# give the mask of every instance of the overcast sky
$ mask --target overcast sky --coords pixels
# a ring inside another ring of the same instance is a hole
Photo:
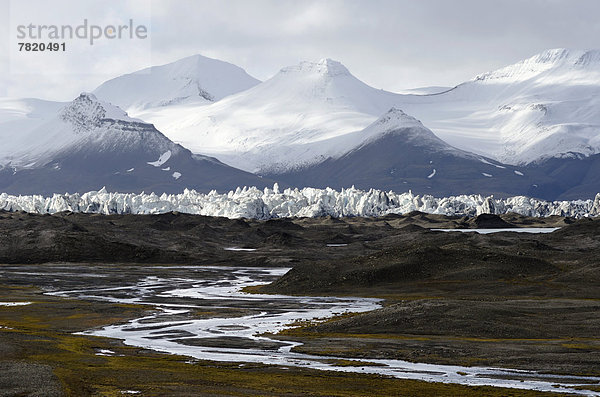
[[[576,49],[600,48],[600,0],[582,0],[310,0],[81,0],[76,2],[67,0],[0,0],[0,95],[58,100],[70,100],[82,91],[90,91],[107,79],[147,66],[166,63],[197,53],[228,61],[242,67],[250,74],[262,80],[269,78],[283,67],[304,60],[316,60],[327,57],[340,61],[358,78],[375,87],[394,91],[431,85],[452,86],[483,72],[504,66],[549,48],[566,47]],[[134,20],[149,27],[148,40],[106,41],[91,46],[82,40],[59,54],[24,54],[16,52],[16,25],[27,22],[37,24],[79,24],[85,18],[98,25]]]

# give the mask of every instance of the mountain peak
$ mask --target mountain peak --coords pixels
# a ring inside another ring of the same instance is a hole
[[[196,153],[212,155],[229,164],[251,172],[274,172],[314,163],[320,159],[340,154],[361,142],[363,137],[358,133],[375,120],[401,99],[399,95],[371,87],[354,76],[339,62],[327,58],[314,62],[303,62],[283,69],[272,77],[250,89],[231,96],[211,105],[195,107],[193,112],[182,122],[180,110],[166,111],[154,119],[142,118],[153,123],[171,138]],[[354,133],[345,140],[341,137]],[[200,135],[197,131],[206,131]]]
[[[423,127],[421,122],[415,118],[407,114],[402,110],[396,107],[392,107],[384,114],[377,119],[373,124],[383,127],[387,130],[405,127],[413,127],[418,126]]]
[[[523,61],[525,63],[548,64],[554,66],[564,64],[573,66],[580,65],[586,65],[590,63],[595,63],[600,62],[600,50],[593,49],[589,50],[574,50],[563,48],[559,48],[555,49],[550,49],[542,52],[530,58]]]
[[[511,65],[479,75],[474,79],[477,81],[491,81],[500,80],[504,81],[508,80],[521,81],[534,77],[544,72],[556,70],[569,70],[582,69],[586,70],[591,66],[596,70],[600,64],[600,50],[574,50],[561,48],[546,50],[540,53]]]
[[[527,59],[521,62],[535,64],[555,64],[570,58],[572,53],[573,52],[565,48],[555,48],[546,50]]]
[[[156,66],[136,72],[142,74],[149,72],[154,73],[166,71],[170,78],[187,78],[193,80],[198,80],[208,73],[212,74],[217,73],[223,68],[243,72],[243,69],[228,62],[223,61],[207,57],[200,54],[195,54],[164,65]]]
[[[204,56],[200,54],[193,54],[180,59],[170,63],[167,65],[184,64],[196,64],[196,65],[203,62],[222,62],[215,59]]]
[[[281,70],[282,73],[299,73],[314,74],[331,77],[342,75],[350,75],[349,70],[340,62],[328,58],[324,58],[316,62],[304,61],[297,65],[286,67]]]
[[[107,81],[97,88],[94,92],[98,97],[119,105],[134,114],[148,108],[169,106],[192,102],[204,104],[219,100],[225,97],[245,90],[257,85],[260,81],[247,74],[243,69],[230,63],[196,54],[170,63],[151,67]]]
[[[78,132],[91,127],[98,127],[106,116],[106,111],[93,94],[87,93],[81,93],[80,96],[75,99],[61,111],[60,118],[65,122],[71,123]]]
[[[420,147],[427,147],[431,149],[447,151],[455,151],[457,150],[443,141],[417,119],[407,114],[397,107],[393,107],[381,116],[374,122],[362,131],[363,136],[368,136],[363,145],[375,142],[382,138],[390,135],[400,137],[407,143]]]
[[[100,126],[103,120],[107,119],[129,121],[137,121],[128,117],[127,113],[115,106],[97,99],[95,95],[91,93],[83,92],[62,110],[59,116],[61,120],[72,124],[76,131],[90,130],[92,128]]]
[[[96,96],[92,93],[88,92],[81,92],[78,98],[74,99],[74,101],[89,101],[98,102],[98,100]]]

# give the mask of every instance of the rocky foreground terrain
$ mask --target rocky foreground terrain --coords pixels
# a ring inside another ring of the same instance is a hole
[[[304,342],[297,351],[344,357],[395,358],[407,361],[530,369],[562,375],[572,374],[600,376],[600,317],[600,220],[588,218],[578,220],[563,217],[531,218],[515,215],[482,215],[470,218],[414,213],[373,218],[297,218],[262,221],[242,219],[237,220],[172,213],[157,215],[109,215],[61,213],[53,215],[38,215],[21,212],[0,212],[0,264],[32,264],[66,262],[76,268],[78,263],[139,263],[141,267],[156,264],[173,264],[293,267],[288,273],[270,285],[255,288],[253,292],[289,294],[370,296],[386,299],[382,309],[308,324],[285,332],[285,338]],[[214,394],[258,394],[266,382],[274,395],[312,390],[309,380],[315,376],[296,369],[289,373],[306,380],[305,389],[290,389],[293,379],[269,367],[258,366],[244,373],[246,389],[235,380],[238,370],[229,365],[205,367],[202,382],[186,373],[185,359],[170,358],[96,338],[76,337],[70,333],[123,320],[144,312],[148,308],[52,298],[39,294],[34,276],[29,285],[13,285],[10,280],[2,279],[2,301],[33,300],[44,303],[46,309],[32,312],[34,305],[17,308],[0,308],[0,325],[14,330],[1,329],[0,384],[7,390],[28,390],[22,384],[35,384],[38,391],[51,385],[54,395],[111,395],[98,392],[111,383],[127,387],[127,380],[114,375],[126,367],[130,373],[157,386],[155,395],[193,393],[208,382],[214,387]],[[528,395],[536,392],[496,389],[480,389],[394,380],[389,385],[365,376],[320,374],[318,395],[348,395],[385,394],[403,387],[407,395]],[[553,233],[537,234],[506,232],[487,234],[433,231],[429,229],[482,228],[503,228],[561,227]],[[96,348],[109,344],[124,355],[102,363],[83,354],[90,345]],[[169,379],[165,367],[180,383],[168,390],[151,377]],[[357,386],[342,390],[331,385],[351,385]],[[140,364],[139,368],[125,360],[134,358]],[[31,344],[32,337],[45,343]]]
[[[287,218],[266,220],[240,219],[200,216],[174,212],[157,215],[106,215],[63,212],[50,215],[33,214],[21,211],[9,212],[0,210],[0,263],[91,262],[225,264],[272,266],[311,265],[330,259],[358,257],[388,249],[404,247],[408,244],[422,244],[423,250],[429,246],[441,246],[446,239],[470,245],[478,238],[491,242],[489,236],[475,236],[445,235],[439,232],[428,232],[428,228],[560,227],[575,223],[583,225],[594,221],[559,217],[532,218],[511,214],[498,216],[485,214],[478,217],[450,217],[413,212],[405,215],[391,215],[374,218],[353,217],[349,218]],[[225,250],[234,247],[257,249],[248,253]],[[522,241],[522,235],[512,235],[506,238],[513,241]],[[533,246],[531,255],[538,256],[540,252]],[[342,247],[331,247],[327,244],[347,244]],[[537,241],[544,236],[527,236]]]

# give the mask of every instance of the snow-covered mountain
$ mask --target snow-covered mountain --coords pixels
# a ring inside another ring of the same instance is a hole
[[[248,171],[264,173],[285,172],[302,166],[313,165],[332,157],[336,158],[362,143],[353,133],[364,129],[392,106],[396,106],[419,119],[439,137],[453,146],[513,165],[522,165],[557,157],[586,157],[600,152],[600,51],[579,51],[560,49],[549,50],[513,65],[481,75],[452,89],[436,88],[415,91],[402,95],[376,89],[358,80],[341,63],[327,59],[286,67],[269,80],[212,104],[173,105],[132,113],[137,117],[153,123],[170,138],[195,152],[203,151],[231,165]],[[355,136],[347,140],[339,138],[347,135]]]
[[[517,63],[492,72],[485,73],[444,93],[422,96],[406,96],[397,103],[402,109],[420,119],[442,139],[456,147],[488,156],[509,164],[525,164],[542,161],[555,157],[583,157],[600,153],[600,50],[583,51],[555,49],[549,50]]]
[[[293,186],[304,187],[304,186],[341,188],[354,185],[359,188],[368,189],[375,186],[379,189],[445,195],[476,193],[506,196],[513,194],[528,194],[533,193],[535,183],[542,184],[548,179],[538,173],[523,172],[523,169],[502,164],[485,157],[454,148],[443,141],[417,120],[398,109],[393,108],[364,130],[351,134],[367,138],[363,142],[339,158],[330,158],[319,164],[277,175],[282,180]],[[343,138],[347,141],[352,136]]]
[[[43,123],[32,127],[32,122],[28,121],[28,128],[19,139],[28,145],[20,148],[12,146],[12,151],[0,163],[0,191],[11,193],[29,193],[46,194],[64,192],[82,192],[105,186],[116,191],[132,191],[177,192],[189,187],[205,191],[214,189],[227,190],[233,186],[244,185],[264,186],[269,183],[256,176],[230,167],[212,158],[193,154],[188,150],[172,142],[150,124],[131,118],[119,108],[98,99],[92,94],[84,93],[50,117],[48,109],[52,105],[44,104]],[[14,121],[14,117],[7,122]]]
[[[356,78],[341,63],[327,59],[287,67],[262,84],[236,66],[198,55],[112,79],[96,89],[97,97],[88,93],[68,104],[29,99],[0,99],[0,191],[34,193],[93,190],[105,184],[113,190],[179,191],[184,188],[229,190],[239,185],[264,186],[270,182],[222,163],[300,186],[370,187],[444,195],[467,193],[524,194],[547,199],[593,197],[600,187],[600,51],[550,50],[510,66],[480,75],[453,88],[435,87],[409,91],[401,95],[370,87]],[[109,103],[120,105],[127,113]]]
[[[198,55],[194,55],[165,65],[151,67],[107,81],[97,88],[93,93],[99,98],[114,104],[124,109],[130,114],[147,113],[149,108],[157,108],[156,111],[165,106],[182,105],[205,105],[252,87],[261,82],[246,73],[243,69],[230,63]]]
[[[252,172],[283,171],[302,165],[318,163],[332,156],[341,155],[362,141],[354,139],[346,142],[342,139],[334,139],[363,129],[394,105],[399,95],[371,87],[357,79],[341,63],[328,59],[317,62],[303,62],[297,65],[284,68],[272,78],[247,90],[223,99],[211,105],[190,107],[174,106],[165,107],[154,113],[133,113],[138,117],[153,123],[171,139],[195,152],[202,152],[216,157],[230,165]]]

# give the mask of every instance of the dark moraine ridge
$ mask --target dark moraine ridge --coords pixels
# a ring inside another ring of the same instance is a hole
[[[232,258],[241,265],[279,266],[283,265],[310,264],[326,259],[353,258],[400,246],[416,239],[436,245],[435,241],[476,241],[476,236],[442,236],[438,233],[429,234],[424,228],[447,228],[515,226],[563,226],[575,221],[569,218],[554,217],[546,218],[529,218],[513,214],[498,216],[481,215],[475,218],[439,216],[415,212],[405,215],[393,215],[377,218],[309,218],[275,219],[264,221],[248,219],[233,219],[176,213],[168,213],[157,215],[107,215],[64,212],[50,215],[0,211],[0,263],[82,262],[173,263],[217,264],[231,264]],[[254,252],[233,252],[224,250],[231,247],[256,248]],[[334,250],[326,244],[349,244]],[[480,237],[487,241],[490,237]],[[536,240],[536,236],[527,237]]]

